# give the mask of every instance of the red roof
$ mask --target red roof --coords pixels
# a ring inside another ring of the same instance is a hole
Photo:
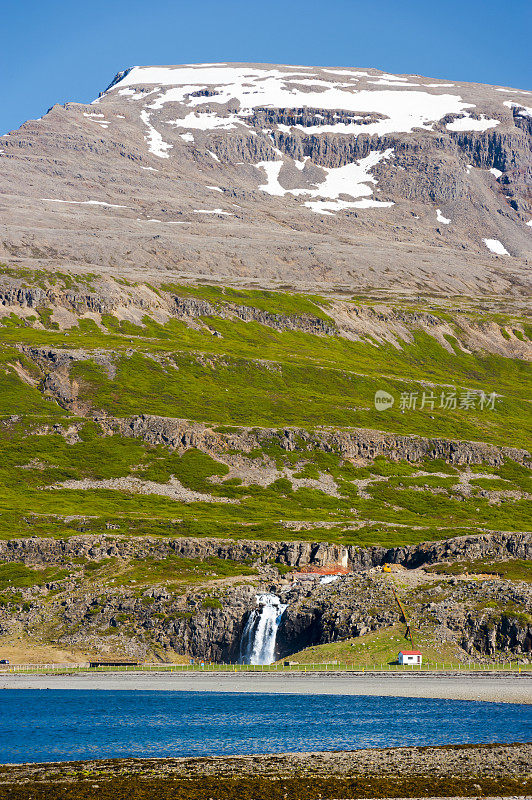
[[[405,655],[421,655],[421,651],[417,650],[411,650],[409,651],[400,651],[400,654]]]
[[[295,573],[297,575],[307,575],[311,574],[324,575],[338,575],[347,574],[351,571],[349,569],[340,565],[326,566],[322,567],[309,565]]]

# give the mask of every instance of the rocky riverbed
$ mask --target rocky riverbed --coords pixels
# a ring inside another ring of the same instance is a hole
[[[0,800],[111,800],[209,800],[328,800],[346,798],[524,797],[532,795],[532,744],[499,744],[400,748],[211,758],[129,759],[6,766],[0,768]]]

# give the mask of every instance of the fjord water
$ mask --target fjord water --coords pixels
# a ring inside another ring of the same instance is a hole
[[[123,757],[159,757],[202,756],[349,749],[387,746],[528,741],[532,739],[532,706],[525,705],[425,699],[324,695],[286,695],[163,691],[43,690],[3,690],[0,695],[0,763],[16,763]]]

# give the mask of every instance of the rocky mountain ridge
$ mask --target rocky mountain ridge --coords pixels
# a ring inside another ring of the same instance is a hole
[[[464,299],[462,308],[456,309],[454,324],[450,324],[447,307],[441,303],[431,302],[430,311],[397,306],[384,298],[349,300],[337,294],[313,298],[308,310],[290,314],[270,311],[245,302],[245,292],[241,292],[243,301],[237,302],[229,295],[224,298],[223,287],[214,285],[220,294],[215,302],[194,295],[194,286],[162,284],[157,287],[150,284],[121,283],[110,275],[61,275],[54,286],[49,284],[53,274],[4,269],[0,276],[0,318],[13,313],[27,318],[40,309],[49,308],[51,321],[62,330],[77,324],[80,318],[91,319],[102,327],[102,315],[112,314],[120,321],[126,321],[141,325],[147,316],[159,322],[177,319],[185,321],[187,325],[205,327],[207,318],[259,323],[279,331],[287,330],[300,331],[321,336],[337,336],[355,341],[364,341],[370,336],[378,342],[389,342],[400,348],[404,342],[411,342],[413,331],[425,331],[448,350],[452,350],[446,336],[458,336],[461,349],[483,350],[513,357],[528,359],[532,358],[529,343],[517,337],[514,328],[497,324],[494,319],[478,319],[478,311]],[[511,311],[518,314],[519,302],[510,303]],[[42,285],[33,285],[25,279],[27,273],[32,281],[41,281]],[[518,335],[523,325],[517,323]]]
[[[396,76],[373,70],[222,64],[173,67],[137,67],[122,72],[92,105],[55,106],[40,120],[30,122],[0,138],[0,218],[3,222],[0,255],[10,262],[88,265],[94,271],[117,268],[132,275],[216,276],[259,283],[391,289],[399,282],[404,288],[520,295],[527,284],[531,216],[530,91],[453,82],[437,82],[418,76]]]

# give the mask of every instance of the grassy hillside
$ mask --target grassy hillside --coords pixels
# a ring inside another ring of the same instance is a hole
[[[147,312],[134,322],[108,313],[69,312],[61,316],[50,302],[24,311],[13,305],[0,320],[0,447],[0,536],[60,536],[112,529],[125,534],[185,535],[267,539],[306,539],[358,544],[404,544],[486,529],[514,531],[530,529],[531,470],[510,461],[497,468],[474,464],[471,470],[437,461],[416,464],[378,460],[351,464],[338,453],[297,446],[293,452],[273,446],[261,429],[298,426],[308,430],[370,428],[394,433],[470,440],[531,449],[531,374],[528,361],[465,347],[462,317],[442,308],[439,320],[454,332],[443,343],[413,321],[403,340],[385,341],[369,333],[357,340],[337,334],[324,336],[214,315],[192,321],[158,320]],[[204,423],[219,431],[254,428],[258,446],[249,451],[205,453],[192,447],[178,452],[119,434],[97,420],[152,414]],[[312,316],[334,327],[330,298],[209,286],[163,286],[149,289],[163,299],[169,292],[210,302],[217,311],[235,304],[296,318]],[[24,286],[92,292],[94,277],[19,271]],[[503,341],[512,336],[525,342],[530,332],[525,319],[478,310],[469,316],[500,331]],[[385,412],[375,410],[374,394],[380,388],[395,396],[394,406]],[[70,354],[70,364],[60,373],[46,354],[51,348]],[[415,320],[420,308],[400,302],[397,310]],[[456,389],[457,408],[442,407],[441,397]],[[401,394],[416,395],[416,409],[401,409]],[[480,405],[478,392],[497,395],[492,408]],[[460,401],[469,392],[475,407]],[[421,407],[423,393],[434,401]]]
[[[13,348],[19,345],[81,350],[72,369],[72,377],[80,383],[79,399],[118,417],[146,413],[215,423],[260,426],[298,425],[306,428],[321,425],[374,428],[405,434],[437,435],[522,447],[532,440],[528,399],[532,385],[529,363],[492,354],[464,353],[458,348],[450,352],[424,331],[414,331],[414,341],[398,348],[393,345],[351,341],[340,337],[318,336],[296,331],[279,331],[254,322],[209,318],[209,330],[194,330],[178,319],[161,325],[146,317],[142,327],[107,316],[99,329],[93,320],[81,319],[76,326],[60,331],[35,326],[37,321],[5,319],[0,331],[2,361],[7,365],[17,355]],[[455,388],[459,404],[464,391],[497,393],[495,408],[440,408],[441,396]],[[380,388],[396,397],[395,405],[385,412],[375,411],[374,394]],[[417,392],[416,410],[401,412],[401,393]],[[1,413],[18,413],[17,397],[2,397]],[[434,405],[421,406],[423,392],[434,399]],[[30,398],[20,397],[20,411],[25,412]],[[107,353],[112,369],[102,363],[101,353]],[[11,370],[9,381],[16,383]]]
[[[399,651],[413,649],[410,640],[405,637],[404,625],[397,625],[343,641],[309,647],[290,656],[290,660],[301,665],[335,663],[346,664],[351,667],[369,667],[395,665]],[[459,664],[464,658],[464,652],[455,642],[449,641],[444,642],[438,641],[433,629],[426,627],[416,632],[415,646],[422,651],[424,663],[433,665],[447,663]]]

